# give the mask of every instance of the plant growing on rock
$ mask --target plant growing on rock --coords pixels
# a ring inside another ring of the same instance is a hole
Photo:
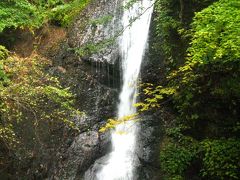
[[[45,59],[36,55],[28,58],[20,58],[15,55],[8,55],[9,53],[4,47],[0,46],[0,105],[0,132],[1,162],[6,166],[10,163],[17,163],[14,161],[7,162],[12,155],[17,160],[27,159],[25,160],[27,161],[35,156],[40,149],[46,148],[54,144],[47,141],[50,137],[54,138],[53,134],[65,125],[74,130],[78,130],[78,127],[70,120],[75,116],[82,113],[74,107],[74,95],[70,92],[68,88],[63,88],[59,83],[58,79],[45,72],[44,68],[50,63]],[[43,148],[38,149],[39,146]]]
[[[10,28],[23,28],[21,29],[27,28],[31,30],[41,27],[44,23],[51,22],[56,22],[61,25],[65,27],[69,26],[78,13],[79,13],[89,4],[90,0],[73,0],[69,1],[61,0],[43,0],[39,1],[21,0],[4,0],[0,2],[0,20],[1,18],[0,27],[0,32],[6,29]]]
[[[200,167],[196,171],[196,176],[211,179],[238,179],[239,175],[237,171],[240,167],[238,161],[239,148],[234,148],[239,146],[239,135],[240,79],[240,41],[239,37],[240,21],[240,2],[237,0],[219,0],[201,11],[196,13],[191,25],[190,33],[191,37],[190,44],[188,44],[187,57],[184,58],[184,62],[177,68],[172,68],[168,65],[169,70],[166,78],[165,85],[159,86],[154,86],[150,84],[143,88],[143,93],[145,97],[144,101],[137,104],[142,112],[153,108],[161,108],[161,105],[170,101],[169,105],[172,105],[176,116],[171,129],[166,130],[166,137],[172,140],[165,143],[161,152],[161,165],[164,171],[171,177],[180,177],[184,178],[187,174],[187,170],[194,165],[191,159],[195,159]],[[191,150],[189,151],[188,146],[179,142],[187,137],[191,137],[195,141],[194,145],[198,151],[193,155]],[[166,25],[169,31],[179,28],[174,25],[175,18],[167,23],[158,21],[157,30],[164,31],[163,26]],[[174,54],[171,48],[166,51],[161,47],[168,57]],[[160,18],[168,16],[175,16],[170,14],[166,15],[160,14]],[[166,41],[171,33],[166,31]],[[176,160],[176,158],[171,159],[171,157],[178,157],[180,155],[180,159]],[[171,3],[162,0],[160,3]],[[163,43],[168,46],[169,41]]]

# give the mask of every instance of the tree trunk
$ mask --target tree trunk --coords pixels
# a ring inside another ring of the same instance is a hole
[[[184,0],[179,0],[180,4],[180,10],[179,14],[180,22],[183,23],[183,19],[184,5]]]

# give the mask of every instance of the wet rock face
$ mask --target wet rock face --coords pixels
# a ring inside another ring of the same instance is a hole
[[[139,133],[137,147],[138,151],[137,152],[138,157],[141,163],[141,165],[138,169],[137,173],[139,178],[137,179],[140,180],[161,179],[158,174],[160,169],[159,164],[159,151],[162,134],[161,127],[161,125],[159,117],[160,114],[147,114],[141,116],[141,122],[139,128]]]
[[[78,178],[79,174],[83,173],[96,159],[100,157],[106,152],[110,142],[110,136],[106,132],[105,134],[99,133],[99,128],[105,123],[107,119],[115,116],[116,105],[118,100],[119,77],[108,73],[104,67],[96,66],[95,65],[81,60],[71,52],[67,51],[69,45],[64,44],[60,52],[55,55],[53,65],[48,71],[60,77],[62,84],[67,87],[70,87],[74,94],[76,94],[77,106],[86,115],[80,116],[75,116],[72,120],[76,123],[80,130],[80,133],[74,135],[68,138],[68,140],[64,146],[56,153],[59,153],[58,157],[63,157],[53,163],[53,164],[49,171],[49,179],[73,179]]]
[[[107,155],[105,156],[104,156],[97,160],[95,162],[84,174],[84,179],[89,180],[97,180],[97,173],[100,172],[98,171],[102,169],[105,164],[107,164],[107,162],[109,158],[109,156]]]
[[[87,158],[85,157],[90,156],[95,156],[99,148],[99,136],[97,132],[93,131],[88,131],[90,132],[85,132],[77,136],[67,151],[68,157],[67,161],[64,163],[62,169],[64,170],[62,178],[67,179],[74,179],[79,170],[83,170],[84,169],[79,169],[79,167],[83,167],[84,164],[86,168],[86,166],[90,163],[92,162]]]
[[[84,53],[82,59],[93,62],[107,62],[113,64],[117,61],[119,61],[119,49],[117,41],[118,41],[118,34],[121,29],[121,24],[119,21],[121,14],[122,9],[121,6],[121,0],[94,0],[84,14],[82,14],[74,24],[72,28],[70,33],[71,35],[69,39],[69,43],[71,47],[76,48],[82,48],[86,51],[91,51],[91,47],[86,47],[88,44],[93,45],[100,50],[98,53],[89,54]]]
[[[119,48],[113,44],[109,46],[103,51],[87,57],[78,57],[73,51],[69,51],[70,48],[81,47],[90,42],[100,42],[113,36],[118,28],[118,22],[115,16],[108,21],[102,24],[89,24],[89,19],[98,19],[107,15],[112,15],[120,13],[119,5],[121,0],[112,1],[104,0],[95,0],[89,7],[85,14],[85,19],[82,14],[76,21],[67,36],[67,40],[63,44],[58,52],[50,55],[53,60],[53,64],[49,71],[51,73],[58,76],[65,87],[70,87],[77,98],[77,107],[86,114],[83,116],[77,116],[72,119],[80,129],[80,133],[71,135],[60,150],[56,152],[60,158],[54,162],[48,173],[50,179],[80,179],[84,173],[93,163],[97,159],[104,155],[110,146],[110,137],[109,133],[99,133],[99,128],[105,123],[107,119],[115,116],[118,99],[119,89],[120,85]]]
[[[157,180],[162,179],[161,175],[160,164],[159,159],[160,145],[162,141],[164,133],[163,129],[163,121],[164,117],[162,111],[154,111],[150,112],[146,112],[141,114],[141,121],[139,129],[138,144],[137,150],[139,150],[137,153],[142,166],[138,170],[139,180]],[[163,61],[161,61],[162,57],[160,52],[156,53],[153,47],[155,40],[155,35],[153,31],[155,25],[153,20],[150,28],[149,41],[149,47],[145,55],[146,57],[142,64],[141,71],[141,77],[142,82],[155,84],[162,81],[164,74],[163,69],[164,71]],[[145,99],[143,92],[140,96],[140,102]],[[154,13],[152,18],[154,19]],[[139,90],[142,92],[142,89]]]
[[[90,131],[79,134],[78,136],[77,136],[71,145],[68,149],[65,156],[68,158],[59,166],[61,176],[58,178],[63,179],[76,179],[80,173],[84,172],[85,171],[87,167],[91,165],[93,160],[99,157],[100,146],[100,142],[101,142],[103,137],[102,137],[95,131]]]

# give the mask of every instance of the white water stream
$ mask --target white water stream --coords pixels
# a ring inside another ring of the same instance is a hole
[[[136,103],[137,83],[138,78],[140,70],[142,60],[144,55],[145,49],[147,42],[151,17],[153,9],[153,1],[149,0],[139,0],[129,9],[124,11],[122,19],[122,25],[126,28],[120,38],[119,43],[121,50],[122,59],[123,81],[123,85],[122,90],[120,96],[120,103],[118,109],[118,118],[122,118],[126,116],[131,115],[136,113],[136,108],[132,105]],[[120,125],[119,124],[116,128],[112,133],[112,151],[109,156],[109,158],[101,171],[97,175],[97,179],[102,180],[130,180],[134,179],[135,162],[136,158],[135,151],[135,146],[137,138],[137,129],[136,125],[133,120],[128,122]],[[133,19],[134,21],[130,27],[129,24]],[[130,0],[124,0],[125,5]],[[139,18],[135,20],[136,16]]]

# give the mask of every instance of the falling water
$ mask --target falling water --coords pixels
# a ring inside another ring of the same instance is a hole
[[[140,0],[135,3],[132,7],[124,11],[122,19],[122,24],[125,29],[119,41],[119,44],[121,48],[122,61],[123,79],[123,85],[122,90],[120,96],[120,103],[118,109],[118,118],[122,118],[126,116],[131,115],[136,113],[136,109],[133,105],[136,101],[137,85],[137,81],[147,41],[151,17],[153,9],[153,1],[149,0]],[[135,146],[137,134],[137,129],[136,125],[133,120],[128,122],[117,126],[114,132],[112,132],[112,151],[109,156],[107,163],[103,167],[101,171],[97,175],[97,179],[102,180],[130,180],[134,179],[134,170],[136,157],[135,152]],[[124,2],[125,6],[129,0],[125,0]]]

